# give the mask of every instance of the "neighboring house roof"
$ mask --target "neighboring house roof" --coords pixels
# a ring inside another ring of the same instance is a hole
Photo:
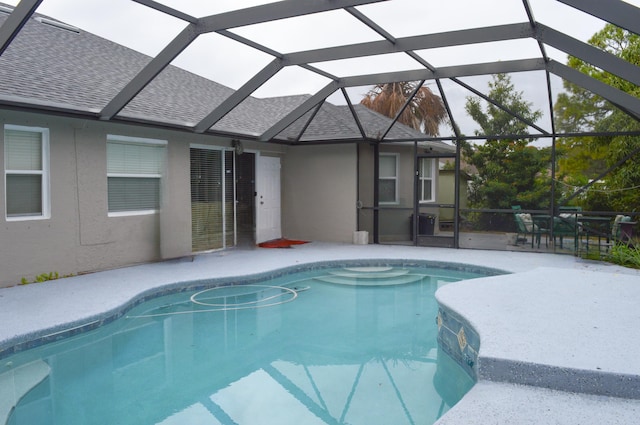
[[[81,29],[59,27],[41,22],[43,17],[54,22],[61,22],[39,14],[34,14],[0,58],[0,103],[28,107],[36,105],[42,108],[96,116],[141,69],[151,61],[150,57]],[[233,93],[233,89],[174,66],[169,65],[116,116],[120,118],[178,127],[193,127]],[[250,96],[212,127],[212,131],[250,137],[260,135],[311,96],[299,95],[261,99]],[[362,135],[347,106],[338,106],[325,102],[317,113],[312,109],[277,136],[284,141],[361,140]],[[390,119],[360,105],[353,105],[368,138],[377,139],[391,123]],[[420,133],[397,122],[389,134],[389,138],[407,139],[425,137]],[[0,12],[0,26],[9,16]],[[437,145],[447,146],[441,142],[433,142]],[[308,119],[313,116],[313,121],[308,125]]]

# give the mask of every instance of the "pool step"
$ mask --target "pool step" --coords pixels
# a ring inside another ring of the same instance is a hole
[[[382,286],[401,285],[419,281],[425,276],[410,274],[408,269],[399,269],[388,267],[362,267],[360,268],[347,268],[336,271],[331,271],[328,275],[315,278],[324,282],[336,284],[347,285]]]
[[[410,270],[404,269],[396,269],[381,271],[375,269],[372,271],[360,271],[352,269],[346,269],[338,271],[331,271],[330,274],[341,277],[350,278],[373,279],[391,279],[408,274]]]

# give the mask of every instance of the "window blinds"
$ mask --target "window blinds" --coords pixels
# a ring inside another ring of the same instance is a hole
[[[6,201],[6,217],[39,216],[43,214],[43,133],[39,131],[28,131],[9,129],[5,129],[5,167]]]
[[[125,174],[148,175],[161,176],[164,166],[164,158],[165,146],[161,145],[124,143],[109,141],[107,145],[107,161],[108,167],[107,172],[110,174]]]
[[[191,148],[191,189],[192,211],[192,248],[195,252],[222,248],[235,245],[235,210],[234,153],[230,151],[225,151],[197,148]]]
[[[32,170],[42,171],[42,133],[7,129],[5,132],[5,167],[7,171]]]
[[[160,208],[161,179],[165,164],[165,155],[166,149],[164,145],[118,142],[120,141],[108,141],[107,147],[108,199],[109,212],[118,212],[156,210]]]
[[[224,246],[223,235],[223,159],[222,152],[218,150],[190,148],[191,168],[191,199],[192,221],[192,250],[196,252],[221,248]]]

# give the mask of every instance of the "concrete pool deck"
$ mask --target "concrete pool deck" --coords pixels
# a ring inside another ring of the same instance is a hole
[[[438,424],[617,424],[637,423],[640,412],[640,271],[554,254],[423,248],[399,246],[326,244],[316,242],[287,249],[234,249],[159,263],[147,264],[34,284],[0,289],[0,354],[16,345],[84,324],[99,321],[143,294],[176,283],[212,278],[249,275],[320,261],[370,259],[403,259],[461,263],[501,269],[515,274],[477,279],[447,285],[437,292],[439,301],[465,318],[480,334],[479,382]]]

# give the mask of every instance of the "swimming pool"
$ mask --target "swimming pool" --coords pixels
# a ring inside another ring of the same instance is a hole
[[[440,268],[376,266],[367,265],[333,269],[323,268],[285,275],[266,281],[252,281],[247,285],[180,292],[156,298],[128,310],[125,316],[96,330],[42,346],[3,359],[0,374],[0,391],[9,390],[8,375],[12,376],[14,388],[24,392],[8,420],[8,425],[39,424],[316,424],[433,423],[473,385],[473,380],[456,364],[438,351],[437,341],[435,289],[448,282],[486,275],[481,272]]]

